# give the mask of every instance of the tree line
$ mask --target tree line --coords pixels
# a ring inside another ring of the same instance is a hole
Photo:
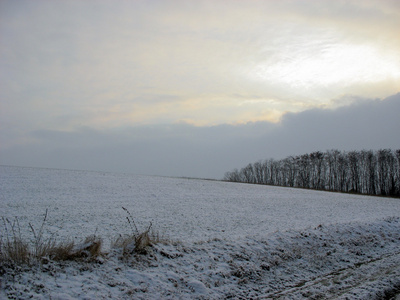
[[[307,154],[296,156],[290,156],[284,159],[278,160],[271,159],[248,164],[239,170],[238,169],[225,173],[224,180],[235,182],[239,182],[294,187],[342,192],[348,192],[373,195],[380,195],[400,197],[400,150],[383,149],[376,151],[371,150],[353,151],[346,152],[334,149],[323,152],[318,151]]]

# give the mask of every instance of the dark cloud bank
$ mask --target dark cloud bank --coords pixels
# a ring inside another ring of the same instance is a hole
[[[32,143],[2,149],[0,153],[0,163],[4,165],[12,165],[125,172],[143,174],[213,178],[222,178],[225,172],[260,159],[274,158],[278,159],[291,155],[296,155],[318,150],[324,151],[329,149],[350,150],[391,148],[396,149],[400,148],[400,93],[383,100],[365,100],[333,110],[323,109],[313,109],[298,113],[287,113],[278,124],[259,122],[242,125],[223,125],[208,127],[196,127],[184,124],[135,127],[102,131],[85,128],[72,132],[65,132],[46,130],[31,132],[29,137],[33,139]]]

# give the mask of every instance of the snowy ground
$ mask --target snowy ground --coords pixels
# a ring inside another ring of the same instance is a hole
[[[72,238],[77,240],[94,233],[104,238],[107,256],[95,262],[49,262],[41,266],[8,271],[1,276],[0,298],[23,299],[31,298],[56,299],[218,299],[230,298],[247,299],[384,299],[400,287],[400,199],[380,198],[293,189],[209,181],[92,172],[0,167],[0,215],[9,218],[18,217],[24,237],[31,238],[29,223],[38,228],[42,221],[45,210],[50,210],[45,231],[60,239]],[[146,255],[137,255],[121,259],[120,254],[109,249],[109,240],[129,231],[122,206],[128,208],[142,229],[152,222],[155,229],[165,234],[172,243],[155,245]]]

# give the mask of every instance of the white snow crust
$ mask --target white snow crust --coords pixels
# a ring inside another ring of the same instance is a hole
[[[400,290],[400,199],[395,199],[213,181],[80,171],[74,171],[0,166],[0,216],[11,219],[17,216],[24,238],[33,239],[28,224],[40,228],[46,208],[49,214],[45,225],[46,233],[60,240],[71,239],[78,241],[93,233],[104,239],[106,256],[91,262],[74,261],[58,262],[48,261],[40,265],[0,270],[0,298],[8,299],[271,299],[387,299]],[[153,245],[146,255],[137,254],[123,258],[119,251],[110,248],[110,241],[119,235],[130,232],[123,206],[131,212],[139,228],[146,228],[151,221],[154,228],[166,237],[169,242]],[[0,229],[4,236],[4,223]]]

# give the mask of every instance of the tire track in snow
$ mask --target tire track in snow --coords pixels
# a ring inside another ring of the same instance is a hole
[[[350,292],[358,288],[357,293],[362,292],[362,286],[369,282],[375,282],[392,277],[397,278],[398,284],[400,283],[400,251],[394,253],[386,254],[376,258],[358,262],[349,267],[339,269],[313,279],[309,281],[302,281],[289,288],[260,296],[260,299],[276,299],[285,298],[289,296],[293,299],[302,298],[309,298],[316,299],[320,296],[324,299],[336,299],[347,294],[354,299],[359,298],[354,294]],[[360,299],[365,299],[359,294]],[[367,290],[363,292],[372,292]],[[383,291],[374,291],[378,293]]]

